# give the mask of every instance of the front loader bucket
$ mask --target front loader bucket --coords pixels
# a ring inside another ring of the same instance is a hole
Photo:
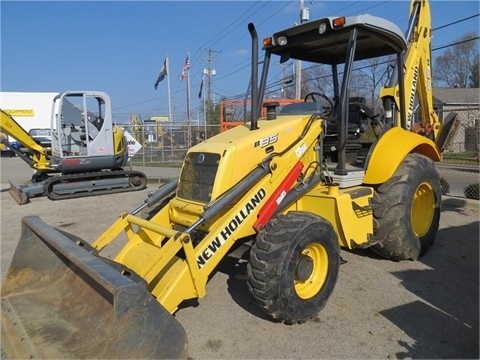
[[[85,249],[83,241],[74,241],[59,231],[49,226],[36,216],[29,216],[22,219],[21,237],[2,287],[1,298],[1,337],[2,347],[8,359],[26,358],[61,359],[73,358],[78,359],[110,358],[121,359],[165,358],[172,359],[187,358],[187,341],[185,331],[178,321],[164,309],[148,291],[143,282],[136,282],[123,275],[101,258]]]

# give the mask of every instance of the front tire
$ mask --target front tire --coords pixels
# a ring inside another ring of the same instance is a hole
[[[432,160],[423,155],[414,153],[407,155],[393,176],[378,188],[374,197],[374,234],[380,243],[370,248],[379,255],[394,260],[416,260],[419,256],[424,255],[434,243],[439,224],[441,205],[441,190],[440,179]]]
[[[286,215],[280,214],[269,221],[264,229],[257,234],[257,238],[250,251],[250,260],[247,265],[248,281],[248,287],[252,296],[264,311],[278,321],[290,324],[304,322],[313,317],[324,307],[335,286],[338,276],[340,261],[340,248],[335,231],[330,223],[324,219],[308,212],[290,212]]]

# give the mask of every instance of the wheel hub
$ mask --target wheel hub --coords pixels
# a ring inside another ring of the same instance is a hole
[[[310,299],[316,296],[323,286],[327,278],[329,260],[327,251],[325,247],[318,243],[311,243],[303,250],[298,258],[293,275],[294,279],[294,287],[298,296],[303,299]]]
[[[296,279],[299,281],[303,282],[307,281],[310,277],[312,273],[313,269],[313,263],[312,259],[308,256],[302,255],[297,264],[296,271]]]
[[[435,194],[432,186],[429,183],[425,182],[420,184],[415,193],[413,201],[411,214],[412,222],[413,229],[416,235],[420,237],[424,236],[430,228],[432,223],[435,211]]]

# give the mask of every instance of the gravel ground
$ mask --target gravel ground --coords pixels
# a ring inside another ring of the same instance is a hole
[[[246,261],[240,256],[227,257],[207,285],[207,295],[195,305],[182,308],[175,315],[185,329],[189,342],[189,356],[193,359],[375,359],[436,358],[479,359],[479,312],[478,308],[479,288],[479,202],[445,196],[439,232],[435,244],[427,254],[418,261],[393,262],[379,258],[368,251],[342,251],[341,256],[346,262],[341,267],[337,285],[328,303],[316,318],[303,324],[290,326],[273,322],[262,313],[248,294],[246,283]],[[52,226],[76,235],[92,243],[120,214],[135,209],[155,187],[138,192],[52,202],[45,197],[35,198],[28,204],[20,206],[10,197],[8,179],[20,182],[30,178],[32,171],[17,158],[1,158],[1,275],[3,280],[20,235],[20,219],[27,214],[37,215]]]

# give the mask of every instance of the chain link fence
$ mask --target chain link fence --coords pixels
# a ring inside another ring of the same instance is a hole
[[[138,141],[143,145],[140,151],[129,161],[133,169],[144,172],[152,182],[164,182],[179,176],[182,163],[188,148],[221,132],[219,125],[201,125],[193,124],[187,125],[167,122],[149,123],[141,125],[123,125],[126,130]],[[450,147],[443,155],[444,161],[436,164],[441,180],[443,195],[479,199],[479,127],[480,117],[478,108],[456,110],[460,124]],[[452,110],[444,109],[445,117]],[[440,118],[443,119],[443,113],[439,113]]]
[[[192,124],[188,125],[169,122],[162,122],[160,123],[150,123],[139,125],[122,125],[136,140],[142,144],[142,148],[130,159],[130,164],[133,169],[144,172],[150,181],[155,182],[164,182],[170,180],[179,176],[180,170],[188,149],[193,146],[215,135],[220,133],[220,125],[200,125]]]
[[[445,118],[452,111],[456,113],[459,121],[459,126],[450,147],[443,154],[443,161],[437,164],[437,169],[440,174],[443,194],[460,197],[479,199],[479,134],[480,112],[478,107],[462,108],[446,107],[439,114],[440,119]]]

